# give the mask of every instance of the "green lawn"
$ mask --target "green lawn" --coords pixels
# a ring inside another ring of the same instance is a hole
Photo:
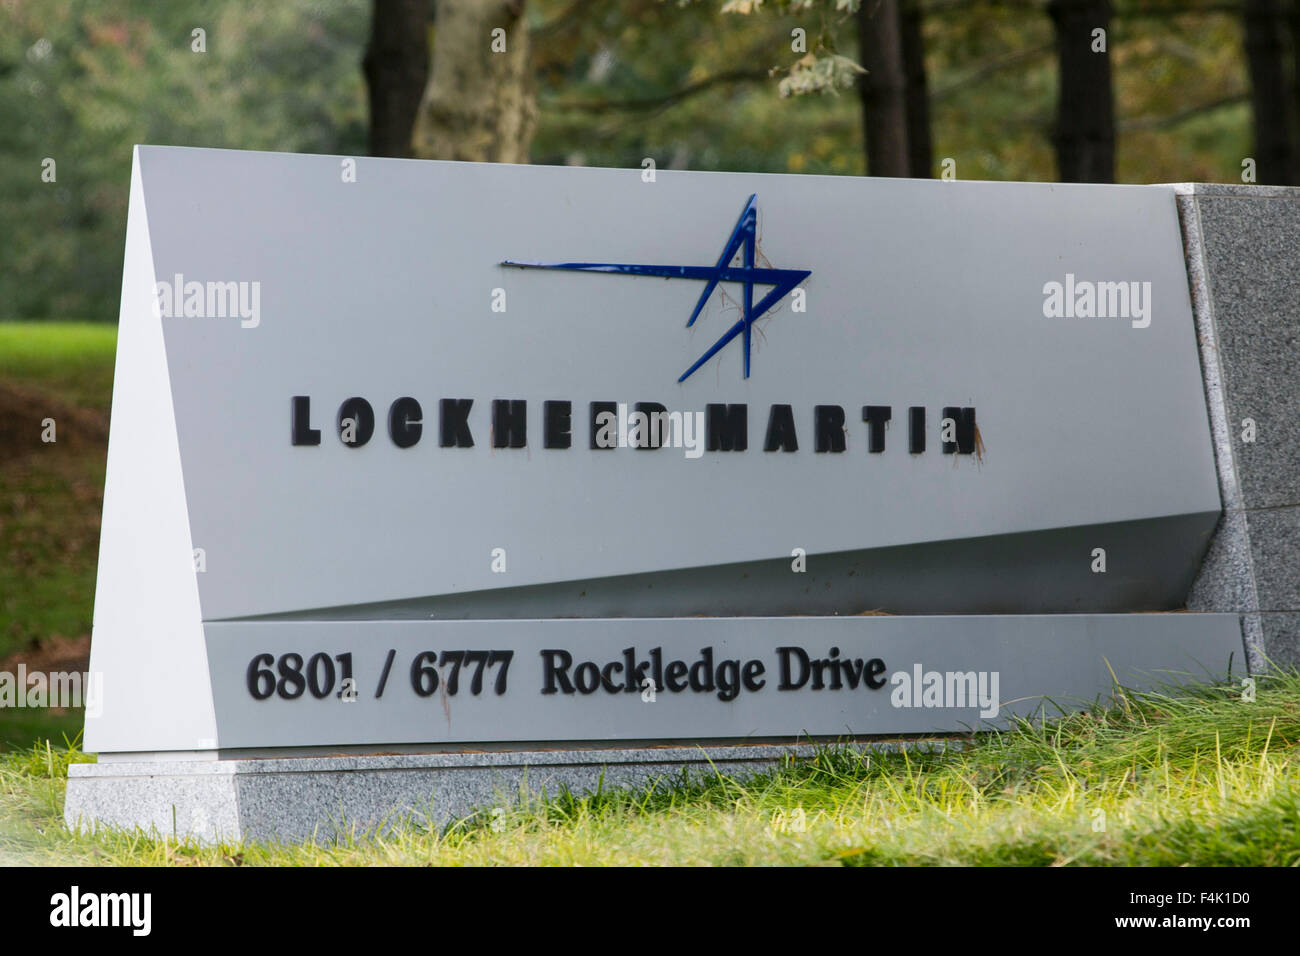
[[[41,661],[43,649],[53,637],[85,643],[90,631],[106,451],[107,414],[110,405],[116,330],[113,325],[57,322],[0,322],[0,501],[0,662]],[[81,729],[81,713],[1,709],[0,714],[0,749],[29,746],[34,737],[74,735]],[[56,442],[42,442],[42,423],[47,416],[56,422]]]
[[[830,748],[815,760],[742,783],[721,776],[693,786],[660,782],[656,787],[580,798],[565,796],[501,814],[490,809],[439,832],[409,825],[385,836],[365,835],[327,845],[285,846],[246,844],[210,847],[137,833],[76,836],[60,827],[66,763],[81,756],[63,747],[0,756],[0,862],[130,865],[429,865],[662,865],[798,864],[803,865],[1300,865],[1300,675],[1262,679],[1254,702],[1245,701],[1238,686],[1192,687],[1160,694],[1120,693],[1110,707],[981,737],[963,749],[864,756]]]
[[[117,329],[114,324],[73,322],[28,322],[0,321],[0,381],[31,386],[59,396],[64,402],[103,412],[109,410]]]
[[[61,449],[51,446],[51,451],[32,454],[20,462],[0,464],[0,659],[31,650],[39,643],[55,635],[70,638],[89,634],[92,613],[104,471],[103,449]]]

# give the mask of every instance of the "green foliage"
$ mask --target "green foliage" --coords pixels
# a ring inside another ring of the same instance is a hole
[[[859,103],[853,94],[782,97],[781,83],[815,73],[831,83],[804,84],[834,94],[852,69],[843,56],[828,67],[813,67],[806,57],[853,48],[853,18],[830,3],[771,5],[753,16],[721,15],[716,1],[674,6],[654,0],[596,0],[582,5],[582,16],[565,17],[561,2],[539,3],[543,11],[534,40],[542,120],[533,147],[533,162],[636,168],[649,156],[662,168],[860,174],[864,167]],[[803,30],[805,51],[796,50],[794,30]]]
[[[795,52],[805,51],[803,56],[789,67],[787,76],[779,82],[778,91],[782,97],[806,95],[812,93],[831,93],[852,88],[866,71],[856,61],[837,53],[836,30],[829,25],[827,14],[833,11],[842,22],[859,10],[861,0],[777,0],[776,7],[783,14],[805,16],[820,15],[821,27],[809,46],[807,31],[790,45]],[[759,12],[764,0],[725,0],[720,13],[746,15]],[[792,41],[796,34],[792,30]]]
[[[0,316],[113,318],[118,302],[132,145],[148,143],[359,155],[367,152],[365,86],[359,69],[371,15],[368,0],[307,0],[255,5],[231,0],[143,5],[126,0],[9,0],[0,7],[0,179]],[[666,168],[861,175],[864,170],[861,107],[852,86],[859,73],[853,0],[532,0],[529,5],[541,120],[532,160],[638,169],[646,156]],[[1250,150],[1247,80],[1238,17],[1222,12],[1153,15],[1133,0],[1117,0],[1109,41],[1120,133],[1117,168],[1121,182],[1235,181]],[[936,167],[949,158],[959,179],[1054,180],[1057,168],[1049,140],[1055,119],[1055,60],[1051,27],[1044,8],[977,1],[935,4],[923,19]],[[207,53],[192,52],[191,31],[206,29]],[[55,160],[57,182],[41,182],[42,160]]]
[[[0,142],[0,221],[7,239],[0,247],[0,315],[33,318],[73,316],[107,320],[117,316],[132,148],[137,143],[311,152],[358,153],[365,152],[365,100],[359,65],[370,10],[365,0],[255,4],[218,0],[198,6],[177,3],[143,4],[120,0],[13,0],[0,6],[0,112],[6,132]],[[193,52],[191,34],[196,27],[206,30],[206,53]],[[42,160],[54,159],[56,182],[42,182]]]

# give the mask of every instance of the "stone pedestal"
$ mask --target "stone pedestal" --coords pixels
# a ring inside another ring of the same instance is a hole
[[[140,829],[165,837],[191,837],[205,843],[242,839],[326,842],[383,830],[405,823],[440,827],[480,811],[506,810],[529,795],[555,797],[564,787],[575,793],[680,781],[684,774],[696,779],[721,774],[739,779],[775,767],[784,757],[807,758],[814,752],[810,745],[774,746],[681,747],[488,753],[309,756],[263,759],[124,759],[70,766],[65,812],[68,826],[80,829],[104,826]]]
[[[1234,612],[1240,614],[1251,671],[1263,670],[1267,660],[1284,666],[1300,664],[1300,188],[1187,184],[1176,188],[1224,511],[1209,552],[1187,602],[1190,610]]]

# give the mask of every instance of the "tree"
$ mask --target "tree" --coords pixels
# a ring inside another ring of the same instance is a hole
[[[1243,10],[1245,48],[1250,78],[1257,180],[1264,183],[1297,184],[1298,166],[1294,104],[1291,100],[1287,77],[1285,24],[1279,0],[1246,0]]]
[[[1292,0],[1287,22],[1291,56],[1291,70],[1290,74],[1291,86],[1289,99],[1291,110],[1288,118],[1294,134],[1297,138],[1297,151],[1300,152],[1300,0]],[[1296,162],[1298,176],[1300,176],[1300,158]]]
[[[1115,158],[1115,123],[1110,62],[1107,47],[1111,11],[1109,0],[1049,0],[1048,11],[1054,26],[1059,67],[1059,89],[1057,118],[1053,139],[1061,182],[1114,182]]]
[[[873,176],[908,176],[911,170],[908,131],[907,90],[899,0],[867,0],[857,9],[857,21],[860,60],[867,72],[859,80],[867,158],[867,173]]]
[[[526,163],[537,118],[524,0],[438,0],[430,77],[417,115],[412,144],[414,154],[420,158],[513,163]]]
[[[429,68],[428,23],[430,0],[374,0],[370,38],[363,59],[363,72],[367,82],[370,120],[369,133],[371,156],[410,157],[412,129],[425,87]]]
[[[905,79],[905,104],[907,119],[908,161],[909,175],[914,178],[929,178],[932,174],[932,138],[929,105],[929,92],[924,57],[924,40],[922,30],[923,15],[919,0],[904,0],[901,21],[901,47]]]

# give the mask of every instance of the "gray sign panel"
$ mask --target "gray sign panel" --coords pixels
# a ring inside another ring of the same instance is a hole
[[[923,733],[1002,725],[1008,716],[1037,712],[1050,698],[1066,704],[1092,700],[1113,688],[1112,672],[1129,686],[1227,673],[1230,655],[1240,655],[1240,635],[1235,615],[1158,615],[796,618],[435,622],[244,622],[206,625],[220,749],[385,744],[457,745],[466,743],[753,739]]]
[[[193,543],[207,554],[199,599],[208,620],[774,558],[948,540],[1220,510],[1172,190],[662,172],[649,184],[635,171],[359,160],[357,183],[342,183],[338,158],[143,148],[140,157],[155,273],[158,282],[260,281],[258,325],[236,318],[176,316],[163,322]],[[724,283],[689,330],[686,324],[706,283],[627,275],[502,267],[504,259],[713,266],[750,194],[757,196],[759,254],[776,268],[806,270],[803,313],[787,294],[753,328],[749,378],[738,338],[682,383],[678,378],[736,321],[743,287]],[[747,405],[747,451],[591,449],[589,403],[603,401],[703,413],[709,403]],[[1146,318],[1047,317],[1045,286],[1068,278],[1146,287],[1126,307]],[[945,407],[975,408],[983,455],[943,455],[939,424]],[[372,404],[376,434],[364,447],[345,447],[337,434],[341,403],[356,395]],[[493,448],[493,400],[526,401],[527,445]],[[389,406],[404,395],[420,402],[424,433],[416,445],[401,449],[387,436]],[[442,399],[469,399],[472,448],[440,446]],[[544,448],[544,401],[571,401],[571,448]],[[816,452],[816,406],[842,408],[845,452]],[[774,405],[790,405],[798,451],[763,451]],[[291,397],[308,396],[319,446],[290,445]],[[865,405],[891,408],[884,452],[869,453]],[[909,455],[909,407],[925,408],[926,452]],[[506,573],[493,569],[495,548],[504,549]]]
[[[87,726],[87,746],[102,750],[212,749],[301,739],[340,741],[436,741],[427,700],[408,713],[310,701],[244,701],[236,694],[251,654],[353,653],[355,667],[373,668],[371,652],[337,637],[372,631],[401,655],[417,652],[425,634],[451,650],[516,650],[521,665],[543,626],[526,618],[869,609],[1079,611],[1175,607],[1220,509],[1172,189],[494,166],[138,147],[132,182],[91,665],[104,674],[104,715]],[[794,693],[700,699],[660,725],[630,699],[573,698],[537,713],[493,710],[487,697],[451,710],[461,740],[837,733],[841,727],[896,732],[929,719],[874,710],[883,694],[854,696],[852,706]],[[623,628],[663,628],[664,647],[691,659],[701,646],[662,625],[594,621],[579,630],[582,654],[605,660],[631,642]],[[429,617],[520,617],[519,628],[501,627],[502,641],[467,644],[470,632],[385,629],[385,622]],[[1069,672],[1071,651],[1049,651],[1015,693],[1038,696]],[[669,424],[666,447],[637,448],[637,412],[661,412]],[[737,641],[747,625],[723,621],[709,639]],[[938,655],[925,627],[906,656]],[[998,669],[979,654],[944,667]],[[1093,550],[1109,547],[1107,572],[1096,573]]]

